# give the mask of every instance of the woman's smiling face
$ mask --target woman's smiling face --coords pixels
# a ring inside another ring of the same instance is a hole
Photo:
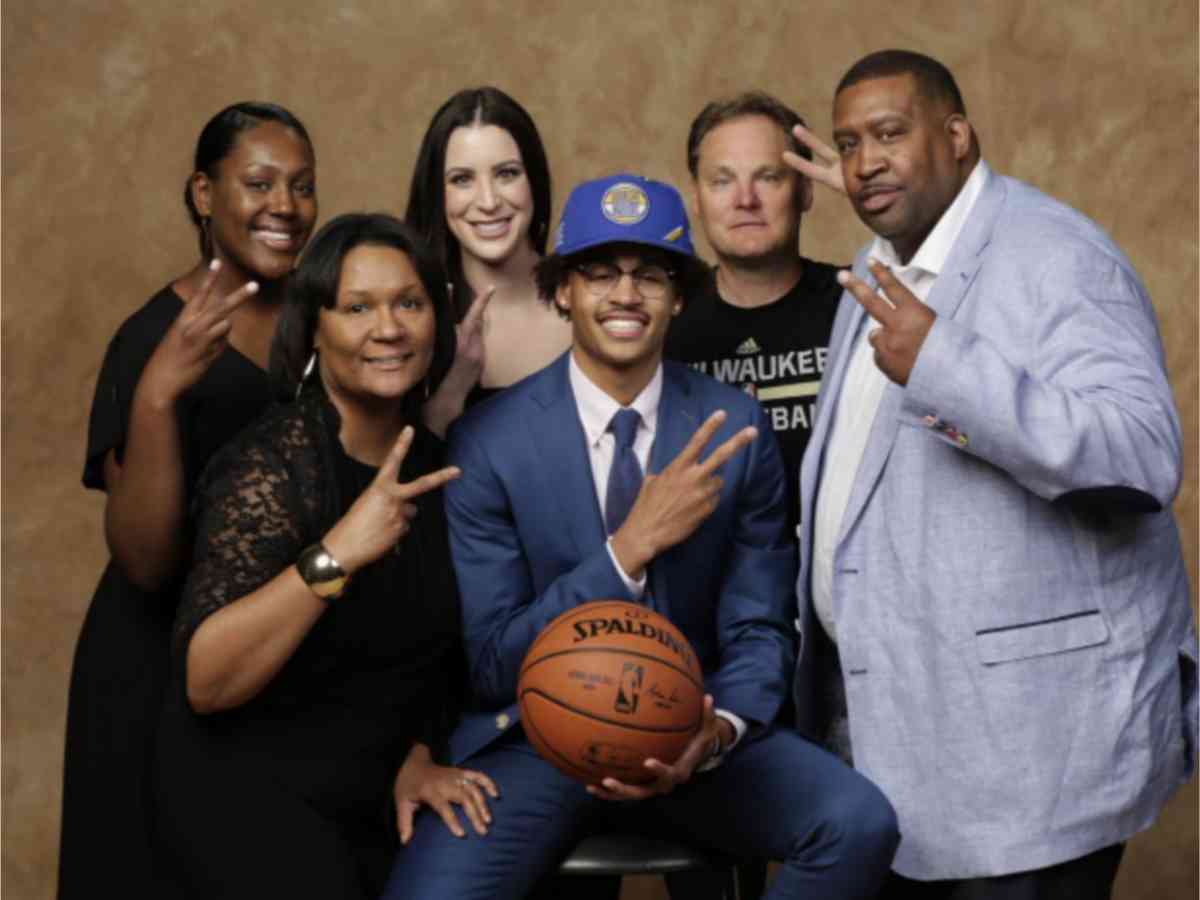
[[[533,209],[533,197],[519,148],[510,133],[499,126],[478,124],[456,128],[451,134],[446,146],[444,180],[447,226],[458,241],[463,253],[492,266],[501,265],[511,257],[522,241],[527,240]]]
[[[397,402],[425,378],[433,358],[436,324],[434,309],[419,276],[407,254],[393,247],[365,244],[352,249],[343,260],[334,308],[320,310],[314,344],[319,353],[322,381],[329,395],[355,407],[375,406],[378,401]]]
[[[287,276],[310,236],[317,214],[314,160],[311,146],[299,133],[280,122],[267,121],[239,135],[232,149],[217,165],[215,178],[202,172],[194,175],[193,194],[200,215],[208,217],[213,256],[249,279],[274,280]]]

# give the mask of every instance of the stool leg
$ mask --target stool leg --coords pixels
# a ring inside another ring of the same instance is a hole
[[[748,895],[744,899],[739,887],[740,875],[738,866],[730,866],[719,869],[702,869],[671,873],[663,876],[670,896],[673,900],[751,900],[754,895]]]
[[[746,860],[738,863],[731,873],[731,882],[735,887],[738,900],[758,900],[765,894],[768,863],[763,860]]]
[[[725,897],[729,900],[743,900],[743,896],[741,888],[742,880],[742,866],[732,866],[725,870],[725,880],[726,884]],[[758,898],[762,892],[760,887],[759,893],[747,895],[747,897]],[[765,873],[765,863],[762,871]]]

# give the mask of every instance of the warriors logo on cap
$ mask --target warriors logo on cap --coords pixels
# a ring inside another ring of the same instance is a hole
[[[565,256],[608,243],[635,243],[658,247],[695,259],[683,201],[677,190],[669,184],[623,172],[582,183],[572,190],[565,204],[556,237],[555,254]]]
[[[649,201],[644,191],[637,185],[627,182],[621,182],[610,187],[602,197],[601,206],[604,216],[615,224],[626,225],[636,224],[644,219],[649,211]]]

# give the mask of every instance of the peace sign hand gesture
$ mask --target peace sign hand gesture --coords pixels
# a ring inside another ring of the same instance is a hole
[[[784,151],[783,160],[789,166],[815,182],[822,184],[840,194],[846,194],[839,156],[836,151],[804,126],[798,124],[793,129],[792,134],[812,151],[813,156],[812,161],[790,150]]]
[[[645,566],[659,554],[687,539],[718,506],[723,482],[717,471],[757,436],[757,429],[751,426],[742,429],[720,445],[702,462],[701,455],[726,418],[725,411],[719,410],[711,414],[676,457],[657,475],[647,474],[626,520],[612,537],[612,548],[622,569],[633,579],[640,578]]]
[[[881,297],[865,282],[845,270],[838,273],[838,282],[851,293],[870,316],[883,326],[870,332],[868,339],[875,352],[874,356],[877,367],[892,381],[902,386],[906,386],[922,345],[936,318],[936,313],[903,285],[887,267],[875,260],[870,260],[869,266],[886,298]]]
[[[214,290],[221,264],[214,258],[197,292],[178,315],[158,345],[145,368],[142,381],[157,400],[163,403],[172,403],[203,376],[227,345],[233,311],[244,301],[258,291],[258,283],[250,281],[225,297],[217,297]]]
[[[484,327],[484,316],[486,309],[496,290],[494,286],[490,286],[474,299],[461,322],[456,327],[456,348],[455,361],[451,366],[461,364],[463,368],[471,373],[471,383],[477,382],[485,362]]]
[[[393,547],[411,530],[411,522],[417,513],[415,498],[460,476],[462,471],[452,465],[404,483],[398,482],[400,468],[412,444],[415,430],[407,425],[399,435],[372,482],[322,541],[326,549],[349,575],[376,560]]]
[[[443,438],[450,426],[462,413],[466,397],[480,380],[485,363],[484,325],[486,309],[496,290],[492,286],[475,298],[463,319],[456,327],[456,348],[454,360],[438,388],[424,406],[423,414],[426,427]]]

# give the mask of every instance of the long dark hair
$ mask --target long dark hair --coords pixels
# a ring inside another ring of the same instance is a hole
[[[196,145],[193,169],[185,184],[183,198],[189,215],[198,232],[201,255],[207,260],[213,256],[201,216],[195,206],[191,191],[192,176],[197,172],[203,172],[215,181],[219,163],[231,153],[240,135],[268,121],[277,122],[295,131],[312,150],[312,142],[305,127],[296,116],[282,106],[264,102],[239,102],[223,109],[207,122],[201,132]]]
[[[286,296],[272,345],[270,369],[277,397],[284,402],[293,399],[303,379],[304,368],[311,355],[320,309],[334,308],[344,258],[358,246],[371,245],[395,248],[405,254],[412,263],[432,304],[435,317],[435,339],[433,357],[426,378],[430,393],[437,388],[453,361],[455,346],[454,318],[450,308],[444,272],[437,260],[408,225],[387,213],[350,213],[336,217],[321,228],[305,250],[297,268],[288,281]],[[406,419],[418,419],[424,398],[420,389],[413,389],[403,398],[402,405]],[[320,380],[314,376],[309,380],[315,383]]]
[[[534,206],[528,236],[532,246],[539,256],[544,256],[549,233],[551,214],[551,181],[545,150],[534,121],[520,104],[498,88],[487,86],[459,91],[443,104],[434,115],[422,141],[411,182],[405,219],[434,251],[446,271],[453,290],[453,302],[460,319],[474,298],[463,274],[460,245],[448,228],[445,210],[445,164],[446,148],[452,132],[457,128],[476,124],[497,126],[509,133],[518,147],[531,189]]]

